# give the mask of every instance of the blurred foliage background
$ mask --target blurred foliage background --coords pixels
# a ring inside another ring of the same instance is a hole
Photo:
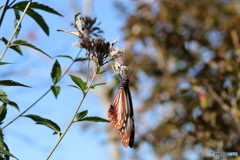
[[[123,29],[125,36],[125,41],[127,48],[127,64],[131,66],[136,63],[132,74],[130,80],[135,92],[135,97],[139,97],[140,102],[135,109],[136,128],[137,136],[135,146],[137,151],[141,150],[140,144],[146,144],[153,150],[157,160],[165,158],[174,159],[212,159],[209,154],[213,151],[218,152],[238,152],[240,155],[240,116],[240,91],[239,86],[240,72],[240,30],[239,26],[240,20],[240,1],[228,0],[203,0],[199,1],[185,0],[156,0],[151,2],[145,1],[136,1],[134,8],[134,12],[128,12],[128,7],[122,3],[116,3],[122,14],[128,18]],[[229,159],[236,159],[236,157],[225,157]]]

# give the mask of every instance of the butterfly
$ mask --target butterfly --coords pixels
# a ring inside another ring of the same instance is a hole
[[[118,129],[122,140],[122,143],[124,147],[128,147],[128,146],[132,148],[134,143],[134,136],[135,132],[134,123],[134,117],[132,101],[130,90],[128,86],[129,82],[129,79],[124,77],[120,75],[120,86],[118,91],[108,111],[108,116],[113,127],[113,128]]]
[[[58,31],[68,33],[76,36],[82,39],[84,37],[83,32],[84,28],[83,27],[83,19],[81,13],[79,13],[75,15],[75,25],[78,30],[78,31],[63,30],[56,30]]]

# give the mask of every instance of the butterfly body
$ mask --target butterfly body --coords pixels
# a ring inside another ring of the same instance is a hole
[[[128,86],[129,81],[127,77],[126,79],[121,80],[119,89],[112,103],[108,112],[108,116],[109,116],[111,124],[112,124],[113,128],[118,129],[122,140],[122,143],[124,147],[133,147],[134,139],[134,133],[135,131],[134,126],[134,122],[133,111],[131,95],[130,90]]]

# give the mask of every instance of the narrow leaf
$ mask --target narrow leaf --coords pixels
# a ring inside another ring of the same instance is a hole
[[[58,55],[60,56],[55,56],[58,57],[68,58],[72,60],[74,59],[70,56],[66,55]]]
[[[11,47],[15,47],[20,45],[29,47],[38,51],[44,54],[52,59],[53,58],[46,53],[42,51],[42,50],[31,44],[26,41],[21,40],[17,40],[13,42],[10,46]]]
[[[92,85],[91,84],[90,88],[93,89],[97,86],[101,85],[105,85],[107,83],[100,83]]]
[[[23,55],[23,54],[21,50],[20,46],[16,45],[18,46],[10,46],[8,47],[16,51],[18,54]],[[5,44],[6,46],[8,42],[8,40],[6,38],[2,37],[1,39]]]
[[[36,2],[33,2],[30,4],[30,8],[40,9],[47,12],[61,16],[62,16],[62,15],[53,9],[48,6],[41,4],[40,4]],[[17,3],[12,6],[12,8],[25,8],[26,4],[27,6],[28,1],[24,1]]]
[[[80,88],[74,85],[70,85],[68,86],[73,87],[79,89],[80,89]]]
[[[31,87],[20,83],[12,80],[0,80],[0,85],[5,86],[18,86],[27,87],[31,88]]]
[[[86,111],[79,112],[76,116],[76,121],[75,119],[76,122],[79,121],[87,115],[88,111],[89,110],[84,110]]]
[[[20,111],[20,109],[16,103],[12,101],[8,100],[10,101],[6,104],[10,105],[15,108],[19,111]]]
[[[36,12],[32,9],[29,8],[26,12],[26,14],[30,16],[31,18],[35,20],[45,33],[49,36],[49,28],[45,21],[40,14]],[[14,8],[19,10],[21,11],[24,11],[24,8]]]
[[[87,86],[86,82],[85,82],[80,78],[73,75],[70,75],[70,76],[72,80],[82,91],[84,94],[84,92],[87,87]]]
[[[32,120],[36,122],[36,124],[39,124],[44,125],[54,130],[54,133],[52,134],[59,134],[61,133],[60,128],[56,123],[48,119],[40,117],[41,116],[35,115],[30,114],[28,115],[24,116],[32,119]]]
[[[0,65],[13,64],[15,63],[2,62],[0,62]]]
[[[0,11],[3,7],[5,6],[0,6]]]
[[[107,71],[100,71],[100,67],[98,67],[96,71],[96,74],[101,74],[105,72]]]
[[[110,121],[102,118],[100,117],[93,116],[91,117],[86,117],[81,119],[80,121],[87,121],[100,122],[108,122],[109,124]]]
[[[61,71],[61,67],[58,61],[56,60],[54,64],[52,69],[51,76],[53,83],[56,84],[60,79],[62,72]]]
[[[2,148],[0,148],[0,153],[1,153],[14,158],[17,159],[16,157],[6,150],[5,150]]]
[[[77,58],[74,60],[75,62],[80,61],[85,61],[90,59],[88,58]]]
[[[60,92],[60,86],[52,86],[52,88],[51,89],[55,97],[56,98],[57,98]]]

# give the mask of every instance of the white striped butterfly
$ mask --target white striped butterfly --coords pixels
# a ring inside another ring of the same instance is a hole
[[[125,73],[122,73],[118,74],[120,82],[120,86],[118,91],[112,103],[108,112],[108,116],[113,127],[113,128],[118,129],[122,140],[122,143],[124,147],[128,147],[128,146],[132,148],[134,143],[134,136],[135,132],[134,123],[134,117],[131,94],[128,86],[129,80],[126,76],[122,75]]]

